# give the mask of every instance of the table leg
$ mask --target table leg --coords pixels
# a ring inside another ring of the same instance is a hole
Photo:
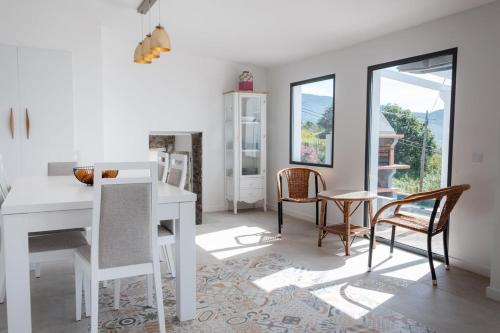
[[[28,233],[17,216],[4,215],[3,239],[5,242],[4,251],[5,249],[5,262],[7,301],[7,319],[9,332],[24,333],[30,333],[32,329],[31,324],[30,282],[29,256],[28,241]]]
[[[345,254],[346,256],[350,256],[350,212],[351,202],[345,200],[344,205],[344,211],[343,209],[344,219],[343,219],[346,229],[346,235],[344,236]]]
[[[319,226],[318,234],[319,232],[318,239],[318,247],[321,247],[324,229],[323,229],[326,225],[326,210],[327,200],[321,200],[321,212]]]
[[[177,316],[180,321],[185,321],[195,319],[196,315],[196,251],[195,238],[196,234],[195,213],[195,202],[181,202],[179,205],[179,219],[175,220],[176,226],[176,251],[175,255],[176,259],[176,304]]]

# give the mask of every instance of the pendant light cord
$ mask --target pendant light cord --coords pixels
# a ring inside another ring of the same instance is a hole
[[[158,25],[160,25],[161,21],[161,0],[158,0],[158,10],[159,8],[158,17]]]
[[[151,0],[148,0],[149,10],[148,8],[149,15],[148,20],[149,18],[149,24],[148,28],[150,32],[148,33],[151,34]]]
[[[144,35],[144,29],[143,25],[144,27],[144,23],[143,20],[144,22],[143,16],[145,15],[141,14],[140,13],[141,17],[141,37],[140,39],[141,41]]]

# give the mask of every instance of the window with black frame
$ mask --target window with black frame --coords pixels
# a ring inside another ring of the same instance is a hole
[[[333,167],[334,121],[335,75],[333,74],[290,84],[290,164],[296,164],[316,166]]]

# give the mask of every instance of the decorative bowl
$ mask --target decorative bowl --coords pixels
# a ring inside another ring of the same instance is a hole
[[[90,186],[92,186],[94,181],[94,167],[92,166],[84,166],[82,167],[77,167],[73,168],[73,172],[75,176],[80,182]],[[116,178],[118,174],[118,170],[106,170],[102,171],[102,178]]]

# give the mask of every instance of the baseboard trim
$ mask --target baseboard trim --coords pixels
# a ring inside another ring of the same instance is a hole
[[[489,277],[490,271],[488,267],[479,266],[463,260],[450,256],[450,263],[452,267],[454,266],[477,274],[485,277]],[[315,215],[303,213],[293,209],[284,209],[284,215],[296,218],[311,223],[315,223]],[[268,204],[268,209],[275,211],[277,211],[277,204]]]
[[[500,302],[500,289],[497,289],[490,286],[489,285],[486,289],[486,296],[489,298],[498,302]]]
[[[205,206],[203,207],[203,211],[204,213],[217,212],[224,211],[228,210],[226,206],[222,205],[215,205],[211,206]]]
[[[308,222],[316,224],[315,223],[315,215],[307,214],[295,211],[295,210],[284,209],[283,212],[284,215]],[[278,204],[268,204],[267,206],[269,210],[276,211],[278,210],[277,205]]]

